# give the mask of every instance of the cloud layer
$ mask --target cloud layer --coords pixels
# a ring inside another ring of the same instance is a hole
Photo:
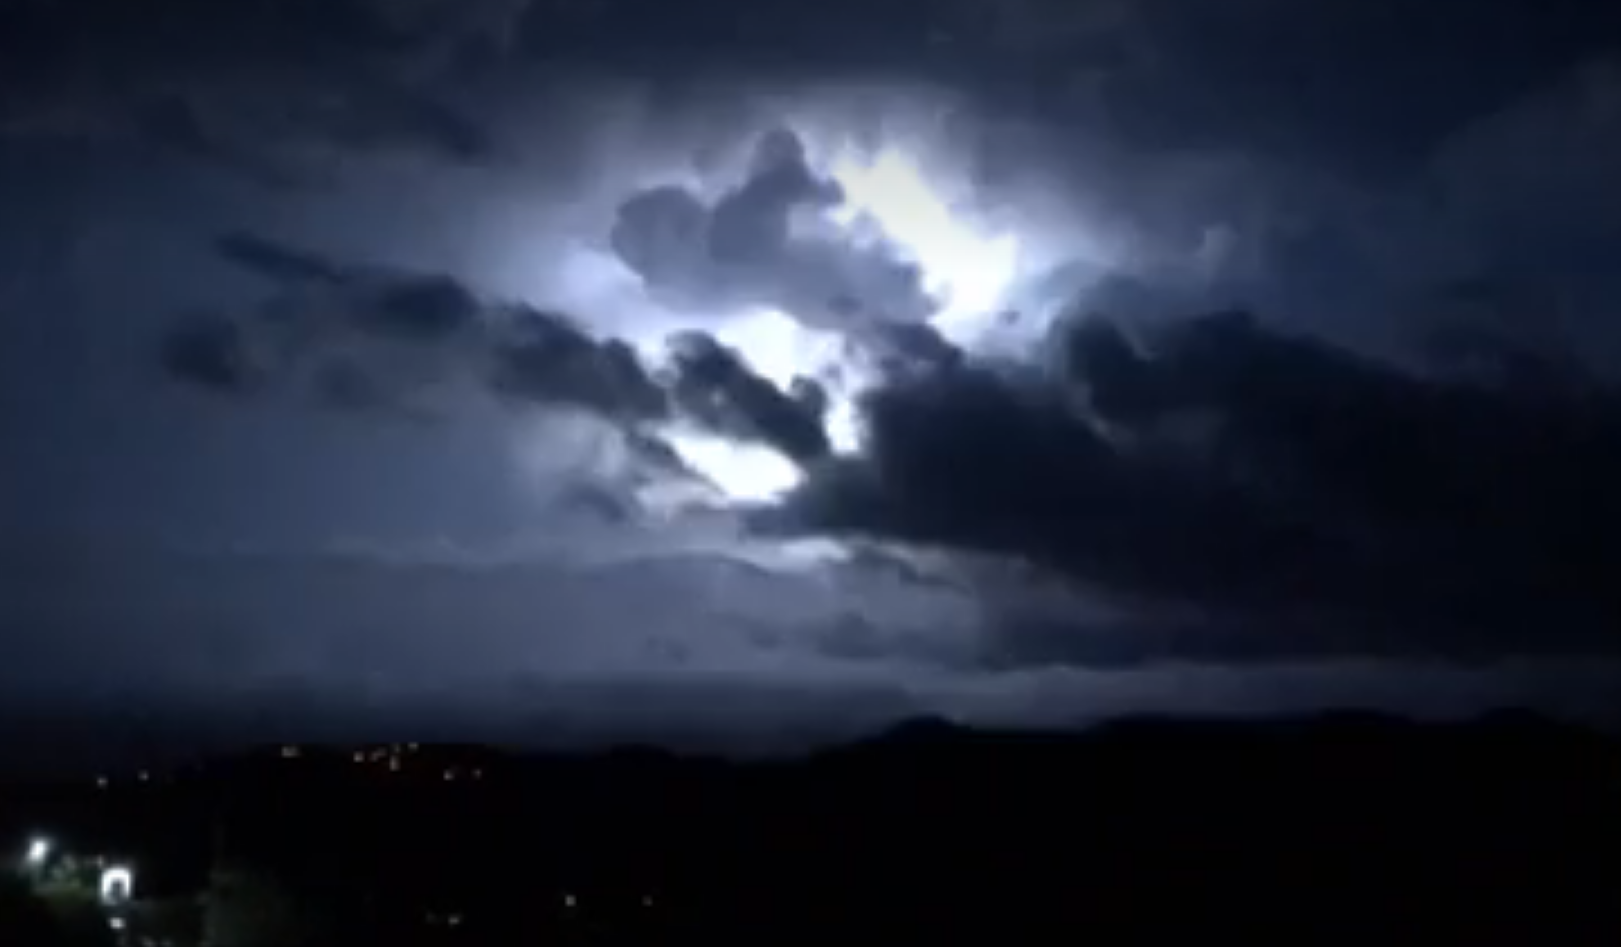
[[[802,136],[783,127],[756,138],[744,178],[711,201],[690,189],[668,185],[636,192],[619,205],[610,240],[618,256],[657,293],[686,308],[726,310],[741,306],[770,307],[823,327],[854,333],[869,332],[888,322],[922,322],[941,304],[924,289],[922,269],[884,236],[872,221],[857,222],[852,230],[865,232],[861,240],[819,218],[847,200],[840,183],[812,168]]]
[[[1603,565],[1621,556],[1621,512],[1606,498],[1621,469],[1621,391],[1583,378],[1518,371],[1523,353],[1502,351],[1503,373],[1449,378],[1424,374],[1315,340],[1284,334],[1240,313],[1211,315],[1132,334],[1104,317],[1076,313],[1054,337],[1046,370],[975,365],[875,392],[866,405],[871,444],[865,456],[816,476],[787,506],[789,527],[891,536],[1006,553],[1047,565],[1088,586],[1192,610],[1195,628],[1252,625],[1277,654],[1334,650],[1485,657],[1506,652],[1614,651],[1620,604]]]
[[[571,675],[709,673],[715,661],[775,687],[810,668],[900,667],[897,680],[947,674],[1012,693],[1005,705],[1080,704],[1125,679],[1116,708],[1190,682],[1189,664],[1260,676],[1315,667],[1613,658],[1621,601],[1606,580],[1620,560],[1621,405],[1603,357],[1621,350],[1614,319],[1618,72],[1603,61],[1556,78],[1604,40],[1586,0],[1443,2],[1394,13],[1383,3],[1076,2],[763,5],[365,0],[0,2],[0,167],[8,212],[0,238],[31,249],[73,229],[70,292],[45,287],[14,306],[14,281],[47,282],[31,262],[0,286],[7,307],[0,419],[10,461],[0,501],[42,526],[83,522],[91,546],[124,529],[295,537],[322,549],[333,531],[547,533],[572,567],[599,544],[660,551],[661,568],[617,565],[588,580],[457,553],[404,568],[389,540],[352,562],[119,563],[46,574],[26,555],[2,626],[35,629],[65,683],[98,648],[113,671],[146,661],[247,680],[261,659],[295,681],[376,665],[416,688],[480,688],[529,657],[549,688]],[[1061,266],[1028,294],[1067,311],[1043,336],[1046,313],[973,312],[1009,337],[991,353],[927,321],[944,302],[906,249],[848,210],[817,146],[842,139],[903,143],[953,169],[979,204],[1021,203],[1003,215]],[[105,361],[38,358],[37,338],[142,339],[165,378],[245,409],[226,425]],[[802,484],[778,501],[730,505],[682,445],[694,437],[720,453],[750,449]],[[845,556],[794,572],[680,558],[698,532],[728,548],[834,537]],[[800,364],[729,330],[735,315],[776,310],[798,330],[831,336],[830,355]],[[506,448],[559,505],[526,520],[529,484],[501,493]],[[52,186],[91,223],[45,220]],[[828,362],[862,367],[854,412]],[[742,137],[743,168],[717,185],[713,164]],[[61,318],[81,291],[101,306],[77,329]],[[703,516],[647,517],[671,494]],[[123,236],[78,238],[119,213]],[[21,649],[0,663],[41,677]],[[142,318],[188,311],[161,333]],[[185,251],[224,230],[203,261]],[[1061,701],[1036,678],[1071,681]]]
[[[1063,626],[1073,624],[1073,661],[1152,660],[1155,653],[1231,660],[1376,653],[1477,660],[1511,654],[1612,653],[1620,606],[1603,567],[1621,557],[1621,514],[1604,496],[1621,475],[1621,391],[1505,340],[1479,337],[1455,368],[1380,360],[1316,338],[1288,334],[1241,312],[1120,323],[1077,304],[1025,360],[1010,363],[965,353],[884,379],[862,399],[866,440],[858,454],[832,457],[814,384],[784,392],[702,330],[677,334],[665,365],[646,366],[628,343],[593,337],[568,318],[485,300],[450,279],[351,269],[237,235],[219,248],[278,281],[282,295],[238,320],[183,321],[165,342],[163,363],[177,378],[236,395],[285,381],[305,382],[330,403],[379,407],[457,379],[479,395],[534,408],[584,410],[632,436],[644,463],[681,468],[656,424],[677,417],[723,439],[768,446],[801,465],[809,479],[780,505],[751,512],[749,521],[767,534],[837,535],[1006,556],[1060,576],[1096,598],[1133,603],[1139,617],[1123,621],[1017,607],[998,617],[987,661],[1064,660]],[[1091,630],[1106,624],[1125,645],[1104,657]]]
[[[179,318],[158,344],[159,363],[170,377],[221,395],[244,396],[293,390],[333,408],[405,412],[423,418],[442,416],[470,398],[520,411],[580,411],[598,419],[623,436],[632,478],[692,475],[659,431],[671,423],[692,425],[721,438],[769,447],[805,466],[820,460],[830,449],[822,422],[825,400],[814,381],[805,378],[790,391],[757,374],[740,355],[700,329],[672,334],[661,362],[652,365],[626,341],[595,336],[570,317],[521,304],[486,298],[449,277],[345,265],[243,233],[219,238],[215,248],[228,259],[270,280],[273,290],[263,302],[240,313],[192,313]]]

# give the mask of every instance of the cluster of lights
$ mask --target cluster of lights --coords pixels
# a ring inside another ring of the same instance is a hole
[[[114,782],[114,778],[107,775],[99,775],[94,778],[94,783],[97,789],[104,790],[110,789]],[[152,783],[155,779],[153,772],[146,770],[139,770],[134,777],[134,781],[143,784]]]
[[[92,862],[100,867],[97,883],[97,894],[100,905],[108,913],[107,922],[112,930],[124,930],[126,920],[120,912],[133,900],[135,883],[134,868],[122,863],[109,862],[104,858],[98,857]],[[40,878],[60,850],[49,837],[35,836],[27,843],[20,863],[24,874],[29,877]]]
[[[363,765],[382,767],[393,773],[401,772],[410,756],[419,751],[419,745],[415,743],[393,744],[368,750],[356,750],[351,757],[355,763]]]
[[[419,753],[421,748],[417,743],[392,744],[367,750],[353,751],[352,760],[357,765],[381,768],[392,774],[404,773],[412,757]],[[483,780],[484,770],[478,767],[463,767],[449,766],[439,771],[440,778],[447,783],[461,780]],[[420,773],[421,767],[412,767]]]

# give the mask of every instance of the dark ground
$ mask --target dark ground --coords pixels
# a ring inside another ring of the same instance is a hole
[[[977,733],[925,722],[805,761],[735,764],[634,750],[593,757],[513,757],[477,749],[431,746],[355,758],[351,750],[303,748],[295,759],[274,751],[170,772],[67,784],[12,786],[1,809],[8,843],[46,824],[74,846],[126,853],[139,865],[142,898],[174,905],[215,885],[215,905],[274,903],[288,934],[264,935],[266,908],[212,931],[214,943],[461,943],[465,944],[774,942],[1001,943],[1166,942],[1191,935],[1296,943],[1616,943],[1621,931],[1621,742],[1521,715],[1500,715],[1463,725],[1421,725],[1358,715],[1248,724],[1133,721],[1074,736]]]

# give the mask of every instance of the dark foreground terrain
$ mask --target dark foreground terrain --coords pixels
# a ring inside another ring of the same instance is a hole
[[[113,942],[184,945],[663,943],[1027,943],[1166,942],[1191,936],[1298,943],[1616,943],[1621,934],[1621,746],[1606,737],[1514,714],[1460,725],[1417,725],[1355,715],[1263,724],[1125,723],[1074,736],[979,733],[925,722],[802,761],[736,764],[631,750],[595,757],[516,757],[474,748],[402,745],[356,748],[279,747],[175,770],[120,773],[68,783],[16,785],[4,795],[3,838],[22,857],[30,838],[50,832],[56,859],[118,859],[137,873],[133,902],[99,911],[122,931],[60,924],[62,891],[20,870],[0,902],[0,945]]]

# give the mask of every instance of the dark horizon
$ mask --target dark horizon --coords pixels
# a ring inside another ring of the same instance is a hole
[[[494,759],[589,763],[626,754],[705,765],[808,764],[828,756],[854,752],[887,753],[910,746],[1018,746],[1031,740],[1079,751],[1113,741],[1141,741],[1145,747],[1172,743],[1277,738],[1330,742],[1351,733],[1373,741],[1412,737],[1445,740],[1472,733],[1531,742],[1588,741],[1601,745],[1621,739],[1621,718],[1571,717],[1510,705],[1475,713],[1406,716],[1370,708],[1333,708],[1289,714],[1134,714],[1053,722],[1047,725],[971,723],[934,715],[905,716],[893,722],[835,725],[822,720],[791,727],[764,727],[752,733],[646,727],[611,730],[588,718],[490,722],[423,710],[410,717],[340,713],[314,707],[301,716],[287,715],[285,705],[274,705],[259,714],[224,715],[206,722],[179,713],[120,720],[107,716],[13,718],[0,728],[0,779],[24,783],[106,779],[127,784],[140,772],[165,781],[194,768],[262,758],[280,758],[285,747],[297,747],[305,759],[347,760],[358,749],[404,745],[488,754]]]
[[[1080,734],[984,733],[926,722],[801,758],[747,762],[652,752],[511,755],[415,742],[333,754],[296,746],[207,760],[186,767],[44,785],[0,781],[0,850],[36,854],[0,875],[0,933],[43,945],[48,917],[23,911],[46,866],[123,865],[135,878],[135,903],[91,911],[92,931],[117,916],[129,931],[185,943],[304,937],[307,942],[508,945],[583,936],[594,943],[815,942],[855,931],[916,943],[982,942],[988,932],[1017,943],[1071,943],[1078,932],[1106,943],[1236,934],[1311,943],[1356,943],[1422,932],[1427,943],[1602,943],[1617,930],[1612,896],[1621,873],[1621,822],[1613,802],[1621,780],[1617,737],[1563,728],[1527,714],[1508,714],[1446,727],[1355,714],[1257,724],[1142,722]],[[34,895],[44,904],[62,900],[62,878]]]

